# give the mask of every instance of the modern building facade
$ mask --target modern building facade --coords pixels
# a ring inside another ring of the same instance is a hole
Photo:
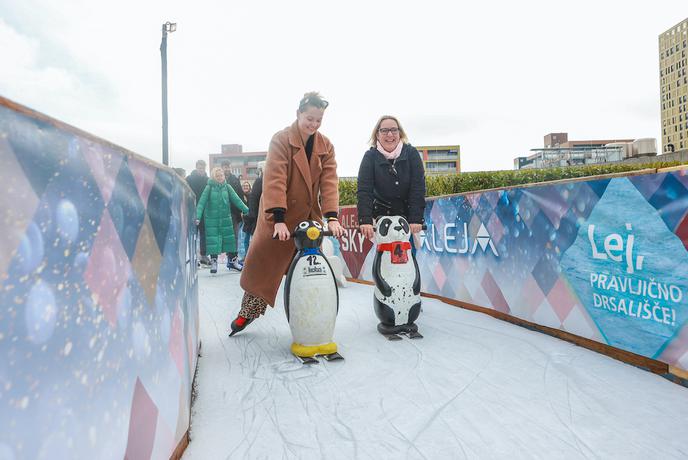
[[[553,167],[560,167],[623,161],[631,158],[647,156],[653,156],[657,154],[656,140],[654,138],[630,139],[581,140],[577,141],[569,140],[567,133],[551,133],[544,136],[544,147],[529,150],[533,152],[528,156],[514,158],[514,169],[529,169]]]
[[[687,72],[688,46],[688,17],[681,22],[659,35],[659,55],[660,77],[662,133],[662,153],[668,153],[688,150],[688,76]]]
[[[460,173],[460,145],[451,145],[449,146],[415,146],[419,152],[423,161],[426,175],[445,174],[456,174]]]
[[[208,164],[210,170],[215,167],[220,167],[223,161],[229,161],[233,174],[243,180],[248,180],[251,184],[258,177],[257,170],[257,166],[258,162],[265,160],[267,155],[267,151],[249,152],[244,152],[241,144],[223,144],[221,147],[221,153],[217,154],[209,154],[209,160]]]

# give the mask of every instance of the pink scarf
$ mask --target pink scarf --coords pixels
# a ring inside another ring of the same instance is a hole
[[[403,142],[400,140],[394,150],[388,153],[382,146],[379,141],[377,141],[377,150],[384,155],[386,159],[390,160],[394,160],[399,157],[400,154],[403,147]]]

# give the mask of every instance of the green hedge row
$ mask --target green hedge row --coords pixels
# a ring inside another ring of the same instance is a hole
[[[593,176],[652,168],[657,169],[682,165],[682,162],[656,162],[637,164],[620,164],[590,165],[558,168],[468,172],[455,175],[448,175],[426,176],[426,196],[431,197],[526,184],[581,177]],[[339,180],[340,206],[356,204],[357,180]]]

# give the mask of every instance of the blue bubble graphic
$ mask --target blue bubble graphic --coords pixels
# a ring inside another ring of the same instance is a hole
[[[39,228],[34,221],[32,222],[27,229],[19,245],[18,255],[19,267],[26,274],[33,272],[38,267],[44,257],[43,238]]]
[[[63,199],[58,204],[56,208],[56,212],[57,232],[60,237],[71,243],[75,241],[79,232],[79,218],[77,209],[71,201]]]
[[[40,279],[31,289],[27,299],[25,313],[25,320],[27,331],[27,336],[30,341],[36,344],[43,344],[52,336],[55,326],[57,315],[57,307],[53,291],[50,286]]]
[[[88,263],[89,254],[86,252],[81,252],[77,253],[74,259],[73,264],[74,268],[81,272],[85,271]]]

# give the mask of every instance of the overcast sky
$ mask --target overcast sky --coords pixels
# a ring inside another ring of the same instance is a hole
[[[688,16],[687,0],[647,1],[519,1],[468,2],[448,1],[290,1],[0,0],[0,94],[155,160],[161,161],[161,88],[160,43],[162,22],[178,22],[178,30],[168,38],[170,164],[190,170],[196,159],[219,152],[221,144],[238,143],[247,151],[265,150],[273,133],[292,123],[302,93],[318,89],[330,103],[320,130],[334,142],[341,176],[355,175],[374,123],[382,113],[398,115],[413,145],[460,144],[463,171],[512,169],[514,157],[528,154],[528,149],[541,147],[545,133],[568,132],[570,139],[656,137],[661,150],[659,92],[658,35]]]

